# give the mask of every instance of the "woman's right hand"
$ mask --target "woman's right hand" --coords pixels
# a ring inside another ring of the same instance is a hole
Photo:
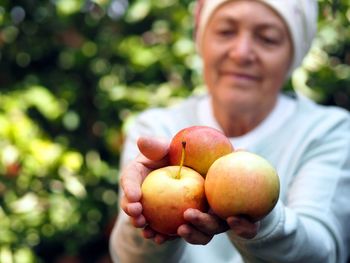
[[[142,205],[140,201],[142,196],[141,189],[141,185],[145,178],[151,171],[168,165],[168,158],[169,142],[162,139],[157,139],[149,137],[140,137],[137,142],[140,152],[139,156],[128,164],[123,170],[121,174],[120,183],[123,191],[123,195],[121,201],[121,207],[130,218],[133,225],[138,228],[143,228],[143,235],[145,238],[152,239],[157,243],[162,243],[169,239],[173,239],[173,237],[166,236],[156,232],[148,227],[146,220],[142,213]]]

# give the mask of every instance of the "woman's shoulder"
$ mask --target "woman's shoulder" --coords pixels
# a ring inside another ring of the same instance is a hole
[[[323,105],[316,102],[300,94],[295,97],[296,103],[296,110],[294,116],[294,122],[300,130],[307,131],[307,133],[318,134],[318,136],[325,136],[325,134],[341,133],[350,135],[350,115],[349,111],[345,109],[338,106],[328,105]]]
[[[298,94],[293,97],[296,101],[297,109],[296,113],[300,116],[310,120],[326,122],[328,121],[333,122],[343,121],[350,122],[350,112],[347,110],[338,106],[330,105],[325,105],[318,103],[311,99],[301,94]]]

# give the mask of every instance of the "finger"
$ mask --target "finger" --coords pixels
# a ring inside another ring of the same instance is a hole
[[[129,202],[136,202],[140,201],[141,197],[141,186],[144,179],[150,172],[151,170],[159,168],[167,165],[167,160],[164,159],[160,161],[152,161],[148,159],[142,155],[139,155],[136,159],[129,163],[123,170],[121,174],[120,183],[124,193]]]
[[[121,174],[120,183],[124,194],[126,199],[130,202],[136,202],[140,201],[141,197],[141,185],[144,178],[145,174],[149,172],[149,170],[140,163],[136,159],[128,164],[123,170]]]
[[[126,198],[124,194],[123,195],[121,198],[120,203],[120,207],[124,212],[128,214],[127,208],[127,204],[129,203]]]
[[[127,206],[127,210],[129,215],[135,217],[139,216],[140,214],[141,216],[142,210],[142,204],[140,203],[129,203]]]
[[[226,231],[230,228],[229,227],[226,222],[215,215],[214,214],[204,213],[199,210],[195,209],[187,209],[184,213],[184,219],[190,223],[196,228],[202,232],[206,233],[208,235],[213,235],[221,233]]]
[[[257,235],[260,224],[259,222],[252,222],[247,219],[243,217],[240,217],[236,216],[234,217],[230,217],[226,220],[228,224],[235,234],[243,238],[250,239],[254,238]]]
[[[179,238],[179,236],[175,235],[177,236],[168,236],[160,234],[157,234],[154,238],[155,243],[160,244],[158,245],[165,243],[165,242],[173,240]]]
[[[157,234],[154,238],[154,240],[153,238],[154,242],[160,245],[166,242],[168,239],[167,237],[161,234]]]
[[[142,177],[143,178],[151,171],[168,165],[169,164],[168,155],[166,155],[163,159],[155,161],[155,160],[148,159],[148,158],[141,154],[134,160],[142,167],[141,172],[143,172]]]
[[[143,233],[144,238],[149,239],[153,239],[154,242],[158,244],[162,244],[167,241],[173,240],[179,237],[177,236],[170,236],[159,233],[158,233],[148,226],[144,228]]]
[[[138,202],[141,198],[141,185],[144,179],[149,173],[151,170],[166,166],[168,164],[167,155],[169,144],[163,139],[156,139],[148,137],[140,137],[137,143],[142,153],[134,160],[127,165],[123,170],[121,174],[120,182],[123,190],[127,199],[131,202]]]
[[[189,243],[199,245],[205,245],[209,243],[213,236],[214,235],[208,235],[198,230],[194,227],[188,224],[184,224],[179,227],[177,232],[180,237],[181,237]]]
[[[163,138],[142,137],[140,137],[137,142],[138,147],[141,153],[146,157],[151,160],[156,161],[162,160],[167,154],[169,149],[169,141]]]
[[[132,217],[137,217],[141,215],[142,213],[142,204],[138,202],[134,203],[129,203],[126,198],[122,198],[121,203],[121,207],[127,215],[131,216]]]
[[[156,232],[152,229],[149,227],[145,227],[142,232],[143,233],[143,237],[147,239],[152,239],[156,236]]]
[[[134,227],[139,228],[144,228],[146,225],[146,220],[144,216],[142,215],[141,215],[137,217],[130,217],[131,222]]]

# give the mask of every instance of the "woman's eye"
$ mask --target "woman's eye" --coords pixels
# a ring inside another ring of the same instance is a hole
[[[277,45],[279,43],[279,39],[275,38],[276,37],[265,36],[261,36],[259,37],[262,42],[269,45]]]
[[[227,36],[231,36],[235,34],[234,30],[228,29],[220,29],[222,30],[218,30],[217,33],[219,36],[224,36],[222,37]]]

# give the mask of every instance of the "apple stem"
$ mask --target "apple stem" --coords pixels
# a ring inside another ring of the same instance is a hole
[[[182,141],[182,147],[181,158],[180,165],[178,173],[176,177],[178,179],[180,179],[181,171],[182,168],[184,163],[185,157],[185,152],[186,142],[184,141]]]

